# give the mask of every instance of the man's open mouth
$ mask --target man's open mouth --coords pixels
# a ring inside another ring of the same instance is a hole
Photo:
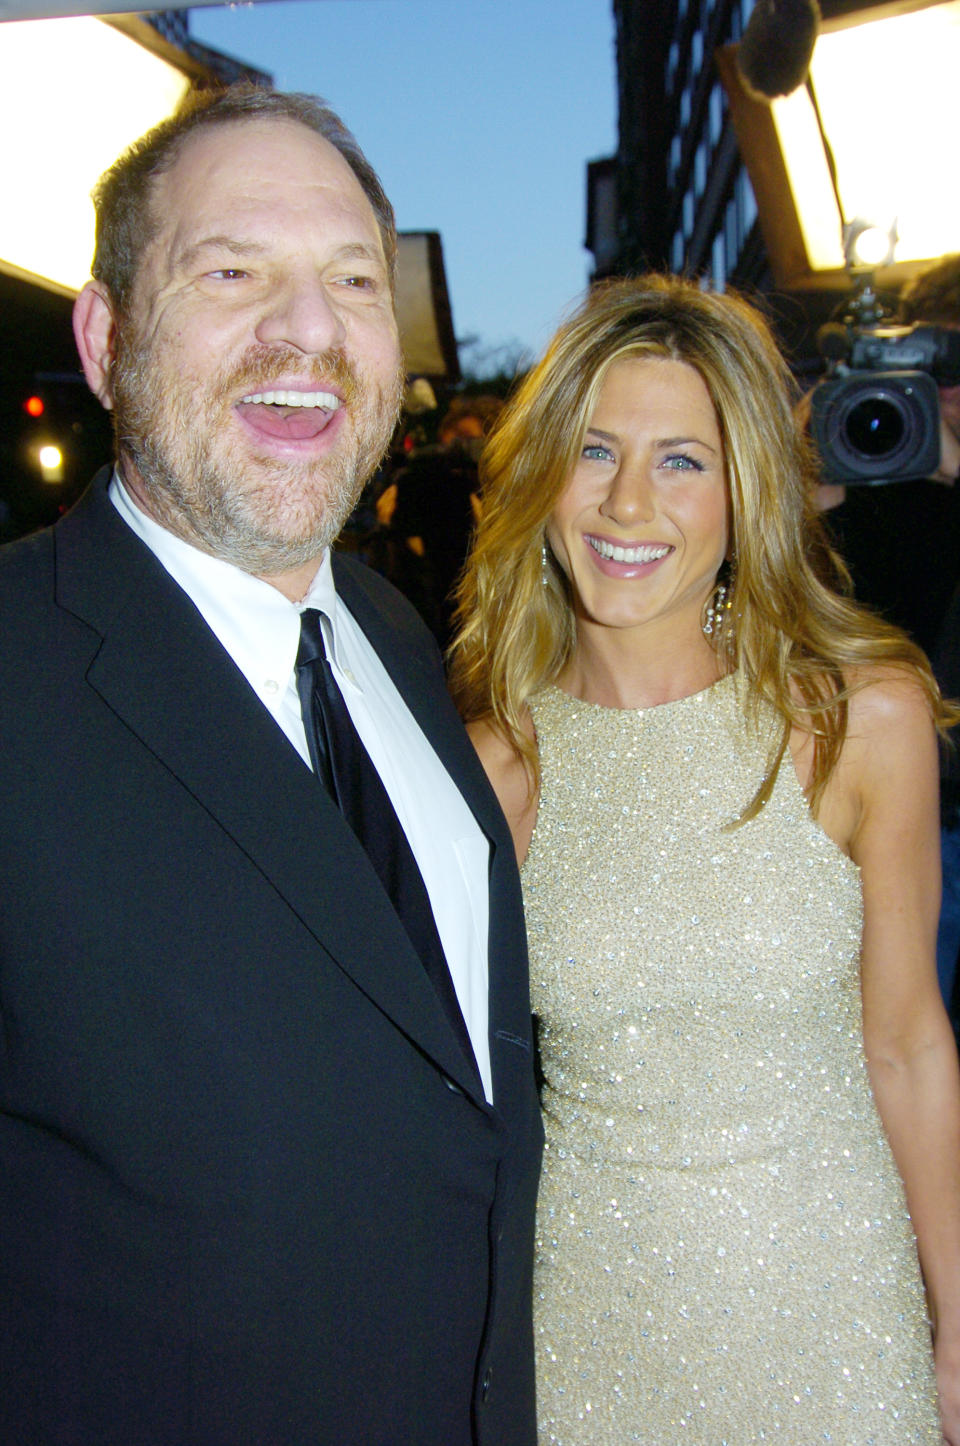
[[[319,435],[342,405],[341,399],[333,393],[324,391],[305,391],[286,389],[251,393],[242,398],[236,409],[255,430],[273,438],[291,440],[308,440]]]

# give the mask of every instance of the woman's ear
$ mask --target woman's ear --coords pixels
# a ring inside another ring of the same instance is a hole
[[[112,382],[112,366],[114,358],[115,324],[113,305],[107,291],[98,281],[88,281],[78,296],[73,309],[73,326],[76,343],[86,379],[91,390],[105,408],[112,409],[113,403]]]

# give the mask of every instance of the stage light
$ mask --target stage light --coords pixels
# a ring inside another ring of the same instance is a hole
[[[164,48],[159,36],[135,17],[116,23],[89,17],[5,22],[0,26],[0,129],[9,139],[0,152],[0,192],[6,199],[0,210],[0,264],[9,272],[69,293],[80,288],[88,277],[94,238],[94,215],[90,192],[98,177],[134,139],[173,110],[190,85],[189,75],[158,52]],[[29,137],[29,144],[16,144],[15,137]],[[51,215],[51,198],[55,198],[55,215]]]
[[[886,251],[877,266],[877,285],[893,289],[941,255],[958,250],[960,234],[960,189],[951,184],[944,146],[956,127],[955,78],[960,66],[960,0],[904,0],[896,6],[877,4],[822,23],[810,66],[808,83],[768,104],[748,92],[736,62],[737,46],[725,46],[716,54],[741,153],[753,187],[766,249],[777,286],[784,290],[848,285],[845,228],[875,218],[888,236],[896,232],[896,251],[892,262]]]
[[[885,226],[858,218],[843,227],[842,243],[845,262],[849,269],[869,268],[873,272],[879,267],[891,265],[895,259],[898,237],[897,224],[895,219]]]

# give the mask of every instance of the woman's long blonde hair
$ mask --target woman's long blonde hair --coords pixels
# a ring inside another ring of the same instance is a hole
[[[697,370],[711,394],[723,438],[730,498],[731,542],[736,568],[730,614],[735,626],[722,629],[718,643],[723,671],[740,670],[754,716],[764,699],[780,714],[784,726],[768,763],[765,782],[742,817],[755,815],[768,795],[794,725],[815,734],[815,757],[809,797],[815,809],[840,753],[847,727],[846,669],[868,663],[898,664],[917,676],[929,698],[932,716],[942,730],[960,716],[942,702],[927,659],[906,635],[844,597],[848,574],[829,546],[814,504],[816,468],[808,441],[794,414],[792,378],[771,331],[758,309],[734,293],[715,294],[677,276],[652,274],[598,285],[567,320],[501,414],[481,461],[481,519],[458,593],[458,632],[449,657],[452,689],[465,720],[488,719],[527,762],[534,783],[539,773],[527,722],[527,701],[558,676],[575,646],[575,627],[568,582],[545,548],[545,526],[577,460],[605,376],[612,364],[626,359],[660,357],[686,362]]]

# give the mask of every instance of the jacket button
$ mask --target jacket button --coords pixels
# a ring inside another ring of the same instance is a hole
[[[481,1390],[481,1399],[486,1400],[489,1394],[492,1380],[492,1368],[488,1367],[482,1379]]]

